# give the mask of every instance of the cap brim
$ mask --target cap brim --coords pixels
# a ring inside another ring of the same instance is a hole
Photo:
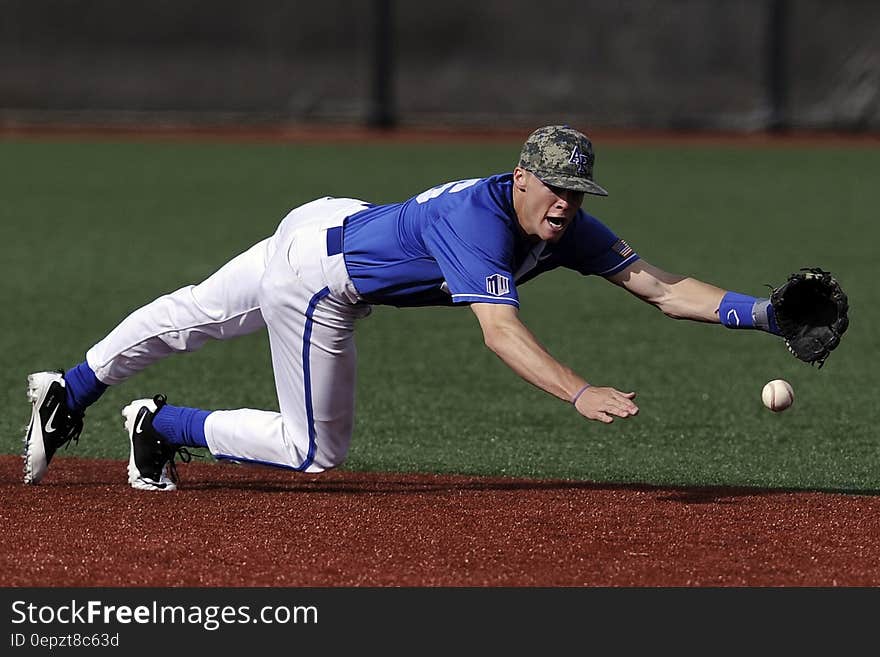
[[[584,178],[553,175],[542,176],[536,173],[535,175],[545,183],[557,187],[602,196],[608,196],[608,192],[604,188],[592,181]]]

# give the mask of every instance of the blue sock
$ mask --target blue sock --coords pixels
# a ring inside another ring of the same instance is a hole
[[[161,434],[170,444],[194,447],[207,447],[204,427],[209,411],[186,407],[181,407],[165,404],[156,414],[153,419],[153,428]]]
[[[67,406],[72,411],[76,413],[82,413],[87,407],[95,402],[104,392],[109,387],[97,379],[93,371],[85,361],[69,370],[64,374]]]

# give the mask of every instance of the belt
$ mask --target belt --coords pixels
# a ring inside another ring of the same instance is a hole
[[[333,256],[343,252],[343,230],[342,226],[328,228],[326,235],[327,256]]]

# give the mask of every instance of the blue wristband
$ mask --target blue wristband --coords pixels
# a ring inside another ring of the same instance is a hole
[[[779,331],[775,319],[775,314],[769,299],[765,298],[759,298],[728,291],[722,299],[718,309],[720,322],[726,327],[734,329],[752,329],[763,330],[778,335]]]
[[[743,328],[753,328],[754,324],[752,316],[752,310],[758,299],[754,297],[733,292],[727,292],[720,302],[719,309],[719,318],[722,324],[727,327],[736,329]]]

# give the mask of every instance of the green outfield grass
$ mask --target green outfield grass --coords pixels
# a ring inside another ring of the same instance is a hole
[[[880,312],[876,290],[880,157],[879,149],[786,148],[626,147],[597,143],[596,179],[611,191],[607,199],[588,197],[586,205],[653,264],[756,296],[800,267],[819,265],[834,271],[850,295],[852,328],[822,371],[794,360],[777,337],[671,320],[604,281],[557,270],[520,289],[523,318],[549,350],[593,382],[637,391],[640,416],[608,426],[583,420],[570,407],[521,381],[484,347],[476,320],[467,308],[402,310],[380,307],[358,327],[359,376],[356,432],[346,469],[459,473],[663,484],[752,486],[876,493],[880,488],[880,444],[876,382]],[[2,330],[0,453],[18,454],[29,410],[24,393],[27,372],[81,362],[86,349],[130,311],[160,294],[200,280],[233,255],[270,233],[289,208],[321,195],[352,196],[378,202],[400,200],[440,182],[509,170],[518,155],[519,143],[483,145],[282,145],[134,143],[63,143],[0,141],[0,298]],[[127,459],[127,443],[119,411],[129,400],[165,391],[172,403],[208,408],[276,408],[266,336],[258,334],[166,360],[112,390],[88,411],[80,445],[59,454]],[[789,379],[796,392],[795,406],[781,415],[762,408],[759,390],[771,378]]]

